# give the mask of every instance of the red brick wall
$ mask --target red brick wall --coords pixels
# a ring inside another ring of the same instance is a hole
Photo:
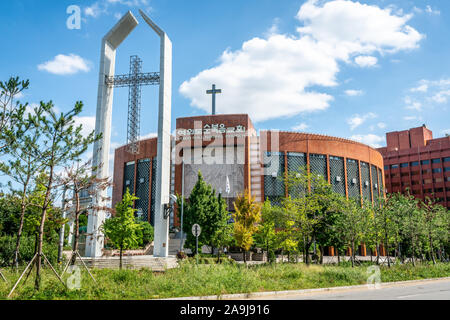
[[[417,198],[424,200],[427,196],[431,198],[438,198],[442,200],[440,204],[450,209],[450,172],[445,172],[445,168],[450,167],[450,162],[443,162],[444,158],[450,157],[450,137],[432,139],[432,131],[424,127],[410,129],[412,146],[411,148],[407,148],[396,151],[389,148],[381,148],[377,150],[382,153],[384,160],[384,165],[388,168],[385,172],[385,182],[388,193],[393,193],[397,192],[406,193],[408,188],[410,192]],[[441,159],[441,163],[432,164],[432,159]],[[414,162],[418,162],[418,166],[410,166]],[[429,164],[422,164],[421,161],[429,161]],[[433,168],[442,171],[433,173]],[[400,167],[404,163],[408,163],[407,167]],[[398,168],[392,168],[393,165],[398,166]],[[396,133],[387,133],[388,136]]]
[[[157,155],[157,138],[148,139],[140,141],[140,153],[136,155],[131,154],[127,151],[127,147],[123,146],[115,150],[114,165],[113,182],[112,205],[114,207],[116,203],[122,200],[123,191],[123,187],[124,167],[126,163],[133,161],[137,162],[138,160],[145,159],[151,159]],[[151,177],[151,170],[150,172],[150,179]],[[136,171],[137,166],[135,166]]]

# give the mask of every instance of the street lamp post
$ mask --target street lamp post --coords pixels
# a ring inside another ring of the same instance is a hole
[[[184,178],[185,180],[184,174],[185,167],[184,169],[184,159],[182,162],[182,189],[181,208],[181,233],[180,248],[180,252],[183,252],[184,248],[184,238],[183,225],[184,207]]]

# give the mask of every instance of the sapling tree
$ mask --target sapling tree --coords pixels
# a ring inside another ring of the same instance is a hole
[[[341,230],[344,231],[342,235],[349,245],[351,247],[352,253],[351,257],[352,267],[354,267],[355,261],[355,245],[362,240],[364,231],[367,224],[367,210],[361,207],[360,201],[356,201],[355,199],[350,199],[345,201],[342,210],[342,214],[340,217],[339,222],[342,226]]]
[[[45,223],[48,210],[52,200],[52,194],[55,190],[57,181],[56,176],[57,170],[71,162],[80,159],[81,156],[96,139],[100,139],[100,136],[95,137],[92,131],[86,138],[82,133],[82,125],[75,127],[75,117],[81,113],[83,106],[83,102],[77,102],[72,110],[58,114],[57,113],[51,101],[47,103],[41,102],[39,107],[36,111],[37,118],[36,122],[40,129],[41,134],[35,148],[29,149],[29,154],[35,157],[35,161],[40,163],[47,177],[47,179],[44,185],[45,195],[43,200],[40,221],[38,241],[38,248],[36,260],[36,270],[35,289],[40,290],[42,252],[42,248]]]
[[[244,193],[238,196],[234,203],[235,213],[233,214],[234,226],[234,237],[238,246],[243,249],[243,259],[246,264],[246,253],[251,247],[254,241],[253,236],[258,230],[261,217],[261,207],[259,203],[256,203],[255,198],[252,198],[247,189]]]
[[[78,255],[74,254],[78,251],[80,233],[79,230],[80,215],[84,212],[88,213],[92,208],[86,208],[81,205],[81,197],[83,192],[92,199],[96,193],[109,187],[110,185],[108,178],[102,179],[97,178],[95,173],[97,168],[92,166],[92,159],[85,162],[77,161],[64,168],[64,172],[58,177],[59,184],[65,187],[65,189],[72,193],[72,205],[65,209],[73,212],[75,228],[74,242],[72,248],[72,264],[75,264],[76,256]]]
[[[309,250],[311,246],[320,236],[326,225],[326,220],[328,213],[331,209],[330,203],[331,187],[323,177],[317,174],[310,172],[307,167],[301,167],[299,172],[291,172],[286,176],[285,181],[290,196],[283,200],[283,206],[286,212],[295,223],[294,226],[300,233],[299,238],[302,238],[304,249],[306,264],[310,265],[310,259]]]
[[[435,203],[434,201],[427,197],[427,198],[423,204],[424,232],[428,243],[429,253],[430,257],[434,264],[436,264],[435,249],[440,247],[440,239],[442,235],[442,226],[444,226],[444,222],[443,215],[448,214],[447,210],[443,207]]]
[[[28,119],[17,119],[14,124],[13,130],[22,133],[14,139],[9,139],[9,145],[8,150],[10,156],[6,163],[0,163],[0,171],[10,177],[15,183],[21,185],[20,190],[13,190],[11,182],[10,185],[12,192],[20,197],[21,207],[19,227],[17,233],[15,254],[14,255],[13,263],[18,269],[18,258],[20,247],[20,242],[23,231],[25,213],[29,204],[29,195],[33,187],[35,179],[42,168],[42,162],[36,160],[34,155],[29,153],[29,150],[33,150],[38,148],[38,143],[41,133],[40,127],[36,124],[37,118],[35,114],[29,112]]]
[[[120,249],[120,269],[122,269],[122,264],[123,250],[137,247],[142,241],[141,236],[142,238],[142,225],[137,220],[135,216],[137,210],[133,208],[134,201],[138,199],[138,198],[130,194],[128,187],[122,201],[117,204],[115,208],[115,216],[105,221],[101,228],[105,234],[105,235],[112,243],[115,246]]]
[[[261,221],[260,226],[255,236],[256,244],[265,250],[267,254],[268,261],[273,262],[274,250],[277,243],[276,225],[279,219],[277,219],[280,213],[280,209],[272,206],[270,201],[266,200],[262,205],[261,212]]]

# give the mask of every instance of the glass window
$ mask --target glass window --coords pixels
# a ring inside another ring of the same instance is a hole
[[[443,162],[450,162],[450,157],[447,157],[443,159]]]
[[[409,165],[408,163],[403,163],[400,165],[402,169],[403,168],[410,166]]]
[[[385,167],[384,165],[384,170],[389,170],[389,166],[387,164]]]
[[[441,168],[435,168],[431,171],[434,173],[441,173],[442,172]]]
[[[411,162],[411,165],[412,167],[420,165],[419,164],[419,162],[417,161],[413,161],[415,162]]]
[[[428,165],[430,163],[429,160],[422,160],[421,163],[423,165]]]
[[[444,167],[444,172],[450,172],[450,167],[446,167],[445,169]]]
[[[399,168],[399,165],[397,164],[393,165],[391,165],[391,169],[394,169]]]

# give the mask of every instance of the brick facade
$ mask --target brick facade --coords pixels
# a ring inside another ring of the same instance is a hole
[[[417,198],[425,200],[426,196],[437,200],[437,202],[445,207],[450,208],[450,137],[446,137],[433,139],[432,131],[424,126],[420,127],[398,132],[391,132],[386,134],[387,142],[387,146],[379,149],[384,159],[385,179],[387,191],[392,194],[398,192],[405,193],[408,191]]]

